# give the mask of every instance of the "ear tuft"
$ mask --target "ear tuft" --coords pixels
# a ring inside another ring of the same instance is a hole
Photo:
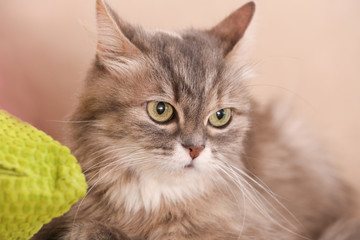
[[[246,30],[250,23],[255,11],[255,2],[249,2],[238,9],[232,13],[218,24],[207,32],[214,36],[219,40],[220,44],[224,51],[224,56],[228,54],[233,48],[236,44],[243,36]]]
[[[113,60],[117,58],[134,58],[134,56],[140,52],[129,40],[123,33],[117,23],[121,20],[116,16],[109,6],[102,0],[97,0],[96,3],[97,36],[98,36],[97,47],[97,55],[99,59],[104,61],[109,60]]]

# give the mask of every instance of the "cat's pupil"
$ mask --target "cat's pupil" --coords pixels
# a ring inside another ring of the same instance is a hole
[[[217,115],[218,120],[220,120],[224,117],[225,113],[226,112],[222,109],[216,112],[216,117]]]
[[[159,115],[162,115],[160,114],[164,113],[165,109],[165,104],[163,102],[159,102],[156,107],[156,110]]]

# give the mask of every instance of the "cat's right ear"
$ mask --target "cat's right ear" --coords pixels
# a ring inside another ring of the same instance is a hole
[[[121,20],[106,3],[102,0],[96,0],[96,11],[97,33],[98,40],[97,41],[97,57],[100,62],[106,67],[115,68],[121,64],[125,64],[134,59],[140,54],[140,50],[133,44],[130,41],[124,34],[120,28],[126,26],[126,24],[121,24]]]

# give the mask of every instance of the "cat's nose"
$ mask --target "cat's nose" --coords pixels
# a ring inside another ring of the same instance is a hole
[[[193,145],[187,146],[183,145],[184,148],[189,149],[189,154],[192,159],[196,159],[194,158],[198,157],[205,147],[206,146],[191,146]]]

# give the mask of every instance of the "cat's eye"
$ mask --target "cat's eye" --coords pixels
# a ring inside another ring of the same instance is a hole
[[[148,114],[152,120],[153,120],[158,123],[165,123],[171,120],[174,115],[174,111],[173,107],[169,104],[165,102],[151,101],[152,102],[148,102],[146,107],[147,109]]]
[[[218,111],[210,116],[208,121],[211,126],[219,128],[224,127],[228,124],[231,118],[232,112],[230,108],[225,108]]]

